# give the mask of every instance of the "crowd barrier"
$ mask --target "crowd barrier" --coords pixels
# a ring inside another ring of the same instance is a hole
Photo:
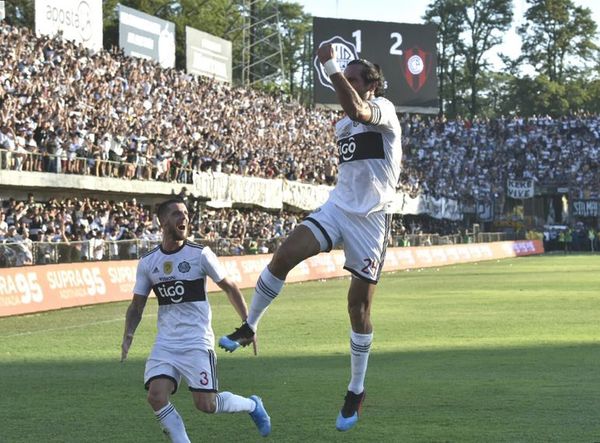
[[[123,261],[73,263],[3,269],[0,274],[0,317],[14,315],[27,314],[57,309],[130,299],[136,275],[137,259]],[[438,246],[391,248],[387,250],[384,271],[390,271],[447,265],[538,254],[545,252],[541,240],[527,240]],[[342,250],[335,250],[330,253],[317,255],[300,264],[288,275],[287,282],[295,282],[336,277],[350,275],[343,268],[344,258]],[[221,257],[221,261],[227,270],[228,276],[236,282],[240,288],[254,287],[260,273],[270,260],[272,254]],[[209,292],[218,291],[218,287],[209,278],[208,287]]]
[[[0,243],[0,268],[28,265],[41,265],[90,261],[113,260],[132,260],[137,259],[159,244],[161,240],[151,240],[142,238],[127,240],[103,240],[99,243],[89,239],[82,241],[56,242],[32,242],[29,247],[21,242],[14,242]],[[518,240],[514,234],[500,232],[496,233],[479,233],[442,235],[436,234],[410,234],[391,237],[390,245],[397,246],[432,246],[468,243],[496,242],[510,240]],[[254,254],[258,253],[258,244],[265,246],[270,252],[275,250],[286,237],[281,236],[269,238],[246,238],[240,243],[238,239],[224,237],[212,240],[198,237],[192,241],[208,246],[219,256]],[[95,250],[97,245],[101,245],[102,253]],[[214,220],[215,225],[227,220]],[[26,258],[32,260],[25,264]],[[536,239],[532,237],[527,239]]]
[[[60,189],[100,189],[106,192],[115,192],[130,197],[134,195],[166,195],[177,194],[184,186],[193,196],[205,199],[214,207],[229,207],[233,203],[250,205],[271,209],[280,209],[287,205],[306,211],[311,211],[323,204],[327,200],[332,187],[324,184],[312,184],[280,178],[265,178],[212,171],[201,171],[184,168],[179,175],[158,177],[153,173],[144,173],[140,176],[136,173],[132,176],[127,176],[124,171],[131,170],[146,170],[152,166],[139,166],[132,163],[82,158],[76,158],[73,162],[83,162],[87,169],[68,172],[68,168],[62,169],[62,158],[55,155],[46,155],[38,162],[44,165],[39,172],[36,168],[28,170],[2,159],[16,154],[0,148],[0,184],[11,186],[20,184],[29,189],[46,189],[50,187]],[[425,214],[437,219],[458,220],[463,219],[463,209],[459,202],[445,197],[436,198],[430,195],[422,194],[412,197],[404,191],[397,189],[390,207],[390,212],[413,215]],[[89,161],[108,167],[108,171],[104,173],[94,168],[89,170]],[[39,154],[18,154],[31,157],[35,160]]]

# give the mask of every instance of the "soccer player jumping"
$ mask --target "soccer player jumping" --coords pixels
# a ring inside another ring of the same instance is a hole
[[[328,252],[335,246],[343,244],[345,259],[344,268],[352,274],[348,297],[348,309],[350,320],[351,377],[344,403],[336,421],[336,428],[341,431],[349,430],[356,424],[365,395],[364,384],[373,332],[370,316],[370,311],[375,290],[383,265],[391,223],[390,205],[395,194],[400,172],[402,152],[401,145],[401,129],[393,104],[384,97],[384,78],[379,67],[364,59],[351,60],[343,73],[335,62],[332,45],[322,45],[316,53],[332,83],[339,103],[346,115],[335,125],[338,151],[338,176],[337,183],[325,204],[302,221],[279,247],[258,279],[247,319],[231,334],[220,338],[219,346],[231,352],[252,342],[262,315],[281,291],[288,273],[302,261],[323,251]]]

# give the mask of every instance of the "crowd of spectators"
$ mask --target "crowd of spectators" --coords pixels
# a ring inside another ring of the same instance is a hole
[[[159,224],[155,214],[155,208],[141,203],[134,199],[119,201],[91,198],[77,198],[51,199],[42,202],[35,199],[34,194],[29,194],[27,200],[19,201],[11,197],[2,202],[0,209],[0,245],[11,246],[3,250],[11,254],[16,265],[46,262],[138,258],[140,254],[159,243],[161,239]],[[188,203],[191,210],[190,218],[191,226],[190,239],[217,247],[222,255],[235,255],[272,252],[276,241],[287,236],[304,214],[281,211],[274,213],[248,208],[234,209],[230,208],[212,209],[194,200]],[[59,249],[53,244],[61,244]],[[58,253],[61,257],[51,256]]]
[[[51,198],[43,202],[30,193],[24,201],[11,197],[0,202],[0,252],[11,255],[12,263],[17,265],[88,260],[123,259],[135,259],[161,241],[159,224],[155,214],[156,208],[133,199],[118,201],[94,198]],[[281,211],[270,212],[251,208],[210,208],[198,200],[192,198],[187,201],[190,212],[190,239],[208,245],[217,250],[220,255],[241,255],[273,252],[279,241],[286,237],[307,214],[303,212]],[[391,234],[392,238],[435,232],[441,235],[454,234],[460,231],[459,223],[422,216],[395,217]],[[8,263],[0,263],[1,268]]]
[[[3,249],[5,259],[9,259],[10,252],[17,265],[30,263],[35,259],[36,264],[58,261],[58,257],[51,257],[52,253],[61,255],[61,261],[102,260],[106,253],[123,258],[116,241],[141,237],[150,240],[157,231],[151,225],[152,215],[134,200],[119,203],[87,198],[82,199],[68,198],[58,200],[54,198],[44,202],[37,201],[31,193],[26,201],[18,201],[12,197],[2,202],[0,210],[0,243],[13,247]],[[107,242],[113,242],[114,249],[110,249]],[[51,246],[53,244],[62,244],[60,249]],[[37,254],[34,258],[34,248]]]
[[[255,90],[227,85],[172,69],[163,69],[156,62],[124,56],[120,51],[101,51],[95,54],[71,42],[36,36],[27,28],[18,28],[2,23],[0,27],[0,138],[0,167],[31,171],[45,171],[140,179],[190,182],[192,172],[210,170],[244,175],[334,184],[336,176],[336,149],[333,143],[333,124],[338,115],[330,111],[313,110]],[[422,193],[454,199],[466,204],[503,197],[507,178],[530,178],[539,183],[557,183],[580,190],[581,197],[594,198],[599,196],[597,167],[600,153],[600,116],[580,115],[554,119],[549,117],[452,120],[407,115],[402,117],[404,158],[400,188],[413,196]]]
[[[404,142],[405,158],[400,182],[403,190],[414,196],[420,193],[457,200],[465,204],[473,204],[478,201],[488,201],[504,197],[507,179],[530,179],[539,184],[567,187],[578,191],[577,198],[600,198],[599,168],[600,162],[600,117],[596,115],[573,115],[555,119],[550,117],[478,119],[448,121],[442,118],[424,119],[417,116],[407,117],[404,121]]]
[[[319,112],[252,89],[238,88],[173,69],[163,69],[153,61],[125,56],[119,51],[101,51],[93,55],[83,47],[68,41],[35,36],[29,29],[0,24],[0,147],[5,147],[0,167],[22,170],[117,176],[128,178],[189,182],[191,171],[209,170],[268,178],[277,177],[319,183],[332,182],[335,175],[333,132],[332,126],[336,113]]]
[[[279,97],[190,75],[174,69],[164,69],[152,61],[124,56],[118,49],[93,54],[80,45],[57,38],[36,37],[31,30],[0,23],[0,169],[121,177],[127,179],[191,182],[193,171],[211,171],[269,178],[282,178],[318,184],[335,184],[337,163],[333,124],[339,116],[336,112],[310,109]],[[531,179],[540,184],[556,184],[578,190],[578,198],[600,198],[598,163],[600,159],[600,117],[596,115],[576,115],[555,119],[549,117],[446,120],[442,117],[402,116],[404,159],[399,189],[414,197],[421,194],[454,199],[466,205],[503,197],[507,179]],[[92,199],[61,199],[38,203],[31,197],[26,201],[7,200],[0,212],[0,241],[23,246],[18,262],[32,261],[31,242],[78,244],[73,253],[87,259],[102,259],[107,250],[110,256],[133,256],[139,253],[139,240],[124,251],[114,246],[119,240],[141,239],[148,244],[158,241],[159,231],[151,209],[133,200],[120,202]],[[262,212],[243,209],[211,209],[196,207],[193,233],[199,241],[212,242],[221,240],[226,253],[266,252],[273,247],[268,240],[285,236],[304,214]],[[459,223],[441,221],[431,228],[427,217],[395,218],[394,235],[406,235],[424,232],[454,233],[460,230]]]

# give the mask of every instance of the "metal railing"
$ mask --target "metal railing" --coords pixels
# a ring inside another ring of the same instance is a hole
[[[18,266],[31,264],[36,265],[79,262],[88,261],[125,260],[138,259],[161,242],[142,239],[127,240],[113,241],[108,240],[101,242],[87,240],[83,241],[59,242],[33,242],[28,245],[22,242],[0,243],[0,268]],[[243,243],[236,239],[219,238],[214,240],[198,239],[196,241],[210,247],[219,256],[254,254],[274,251],[282,240],[282,238],[252,240],[247,238]]]
[[[450,235],[428,234],[409,234],[401,236],[397,236],[393,237],[394,241],[392,243],[393,246],[433,246],[472,243],[485,243],[520,239],[518,235],[501,232],[480,232],[478,233],[454,234]]]
[[[107,240],[100,242],[93,240],[62,242],[32,242],[28,245],[22,242],[0,243],[0,268],[12,267],[32,264],[37,265],[90,261],[127,260],[138,259],[161,242],[157,240],[137,239],[115,241]],[[455,244],[491,242],[510,240],[516,240],[515,236],[504,233],[473,233],[464,235],[415,234],[391,237],[391,246],[397,247],[420,246],[431,246]],[[247,255],[274,252],[285,237],[278,237],[269,239],[246,239],[242,241],[230,238],[208,239],[197,238],[195,241],[211,248],[218,256]]]
[[[159,175],[159,167],[148,157],[145,164],[129,162],[125,160],[117,160],[103,159],[91,152],[89,157],[84,157],[77,155],[71,159],[62,154],[56,154],[33,152],[19,152],[0,148],[0,169],[30,172],[39,172],[58,173],[142,180],[156,180],[168,182],[173,181],[188,184],[192,183],[194,170],[188,167],[175,166],[175,162],[170,160],[166,169]]]

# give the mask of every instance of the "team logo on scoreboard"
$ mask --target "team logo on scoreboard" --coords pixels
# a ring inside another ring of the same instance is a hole
[[[433,58],[432,54],[422,50],[418,46],[404,51],[402,59],[402,70],[406,81],[411,89],[416,93],[424,86],[428,79],[433,63]]]
[[[332,38],[321,42],[319,46],[320,47],[326,44],[331,44],[334,52],[334,58],[341,70],[344,71],[349,62],[358,58],[356,48],[354,44],[345,40],[339,36],[335,36]],[[325,72],[323,66],[319,61],[317,56],[314,57],[314,65],[319,77],[319,80],[322,85],[333,90],[334,89],[328,75]]]

